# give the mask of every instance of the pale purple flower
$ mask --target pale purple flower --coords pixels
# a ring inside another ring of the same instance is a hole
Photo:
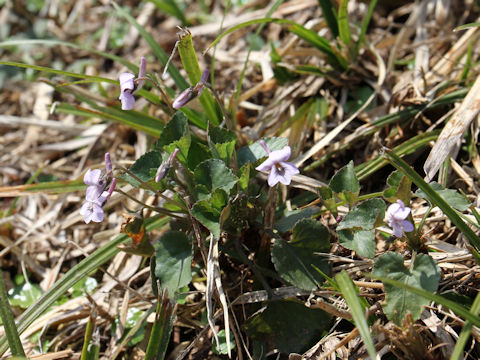
[[[398,238],[402,237],[403,232],[410,232],[414,230],[414,226],[410,221],[406,220],[411,211],[410,207],[405,207],[403,201],[397,199],[397,202],[390,205],[387,210],[386,215],[386,220],[391,228],[393,229],[393,235]]]
[[[188,88],[181,92],[179,96],[176,97],[172,105],[173,109],[178,109],[182,107],[195,98],[201,95],[206,84],[210,73],[209,69],[204,69],[202,73],[200,81],[194,86]]]
[[[95,192],[89,191],[94,187],[87,187],[86,200],[83,204],[80,210],[80,214],[83,216],[84,220],[87,225],[90,221],[97,222],[102,222],[104,218],[104,212],[102,208],[103,203],[106,201],[108,195],[107,191],[102,192],[99,197]]]
[[[291,181],[293,175],[299,174],[299,169],[295,165],[291,163],[286,161],[290,158],[291,154],[291,148],[288,146],[286,146],[280,150],[270,151],[263,140],[261,140],[260,143],[267,153],[268,157],[265,161],[256,168],[257,171],[269,172],[268,179],[268,183],[271,188],[279,182],[285,185],[289,185]]]
[[[121,92],[119,98],[122,104],[122,110],[132,110],[135,103],[135,99],[133,95],[142,87],[145,81],[146,69],[146,59],[142,56],[140,64],[138,77],[135,80],[135,75],[129,72],[121,73],[119,76],[119,80]]]
[[[112,165],[109,153],[105,153],[105,162],[106,174],[102,176],[102,171],[99,169],[92,170],[88,169],[84,176],[84,182],[87,186],[85,200],[80,210],[80,214],[83,216],[84,220],[87,224],[91,221],[96,222],[101,222],[104,218],[104,214],[102,206],[111,196],[115,188],[117,180],[113,177],[110,185],[109,190],[105,191],[108,178],[112,177]]]
[[[84,184],[88,185],[87,190],[87,197],[93,198],[95,197],[99,197],[105,189],[106,183],[105,179],[102,176],[100,169],[96,169],[92,170],[88,169],[84,176]]]
[[[190,87],[186,89],[178,96],[175,99],[172,105],[173,109],[178,109],[184,106],[185,105],[194,98],[196,97],[196,95],[191,87]]]
[[[155,177],[155,181],[158,182],[162,180],[173,164],[174,161],[180,149],[176,148],[175,148],[174,152],[170,155],[167,161],[163,162],[162,163],[157,170]]]

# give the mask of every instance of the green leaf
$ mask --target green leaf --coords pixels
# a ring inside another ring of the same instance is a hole
[[[130,332],[126,331],[135,327],[139,327],[139,328],[128,341],[128,346],[133,346],[143,340],[145,333],[145,324],[141,325],[140,322],[142,322],[144,318],[145,312],[135,307],[128,307],[125,325],[125,331],[122,337],[123,340],[128,333]],[[119,317],[117,317],[113,326],[112,325],[112,329],[120,327],[120,322]]]
[[[156,149],[162,149],[172,154],[176,147],[179,149],[177,159],[181,162],[186,165],[188,157],[189,150],[191,143],[191,136],[189,131],[187,119],[183,113],[177,111],[169,122],[165,126],[155,146]]]
[[[336,232],[339,238],[339,243],[346,248],[347,248],[356,252],[358,256],[369,258],[373,258],[375,255],[376,242],[375,241],[375,230],[358,230],[354,231],[349,229],[345,230],[340,230]]]
[[[281,239],[276,239],[272,251],[272,261],[277,271],[281,277],[291,284],[299,288],[306,290],[313,290],[317,288],[317,284],[322,283],[324,279],[313,267],[319,268],[323,273],[329,273],[329,269],[328,260],[324,257],[314,253],[328,253],[330,249],[330,235],[328,229],[319,222],[311,219],[305,219],[298,222],[294,227],[292,239],[289,243]]]
[[[425,290],[421,289],[417,287],[408,285],[401,281],[394,280],[383,276],[370,275],[366,274],[368,277],[382,281],[384,284],[388,284],[395,287],[403,289],[419,296],[425,298],[442,305],[447,308],[448,308],[462,318],[471,322],[474,326],[480,327],[480,318],[472,313],[474,309],[469,309],[461,305],[454,301],[449,300],[442,296],[437,295]]]
[[[360,34],[356,45],[354,54],[353,55],[355,60],[357,58],[360,48],[363,44],[365,40],[365,36],[375,7],[378,1],[379,0],[371,0],[366,14],[362,21]]]
[[[333,192],[329,187],[324,186],[319,188],[318,187],[318,192],[321,199],[326,208],[335,215],[338,213],[337,210],[337,205]]]
[[[331,0],[318,0],[319,4],[322,10],[323,15],[332,34],[333,38],[337,38],[339,36],[338,21],[337,23],[336,9],[334,5]]]
[[[247,163],[241,167],[238,172],[238,186],[241,191],[245,193],[248,193],[249,186],[248,188],[249,182],[251,177],[252,165],[251,163]]]
[[[219,344],[217,344],[216,340],[212,345],[212,349],[215,354],[220,354],[224,355],[228,354],[228,348],[226,338],[226,334],[225,329],[223,329],[218,332],[218,336]],[[231,349],[235,349],[235,340],[234,336],[232,332],[230,332],[230,339]]]
[[[28,282],[26,282],[16,286],[8,291],[9,300],[12,306],[17,306],[21,308],[25,309],[32,305],[36,300],[40,298],[43,292],[40,287],[36,284],[32,284]]]
[[[208,229],[212,233],[214,237],[218,239],[220,236],[221,228],[220,219],[221,213],[224,208],[228,202],[228,195],[222,188],[216,188],[212,193],[210,198],[208,199],[197,201],[193,206],[191,210],[193,216]]]
[[[457,210],[462,211],[466,211],[471,205],[470,201],[463,195],[456,190],[450,189],[444,189],[442,185],[436,182],[431,182],[430,185],[433,190],[444,200],[452,207]],[[419,188],[415,193],[417,196],[426,200],[429,200],[428,196]]]
[[[194,177],[197,183],[206,186],[207,190],[213,191],[220,188],[229,193],[236,183],[238,181],[236,177],[232,172],[225,164],[222,160],[216,159],[209,159],[199,164],[195,169],[194,173]]]
[[[282,218],[275,223],[274,227],[277,231],[281,232],[285,232],[289,231],[294,227],[296,223],[303,219],[309,218],[316,214],[320,211],[320,208],[314,206],[303,209],[288,211]]]
[[[177,19],[181,21],[182,25],[188,25],[187,19],[185,17],[182,11],[178,6],[174,0],[147,0],[155,4],[156,7],[167,14],[177,18]]]
[[[386,189],[383,193],[384,198],[393,203],[398,199],[402,200],[406,204],[410,203],[411,184],[411,180],[398,171],[393,171],[387,179],[387,183],[390,187]]]
[[[151,151],[146,153],[136,160],[134,164],[128,170],[144,182],[149,182],[154,178],[156,171],[161,164],[163,160],[162,154],[158,151]],[[140,183],[134,178],[128,174],[123,174],[121,177],[129,183],[135,187],[139,187]]]
[[[223,160],[227,166],[230,165],[230,161],[232,157],[234,151],[237,138],[235,133],[222,128],[210,126],[208,130],[208,142],[210,150],[214,157]]]
[[[342,220],[337,226],[337,230],[352,229],[370,230],[375,228],[377,224],[379,224],[384,217],[385,211],[386,206],[384,201],[378,198],[374,198],[363,202],[354,209],[349,212]]]
[[[244,327],[247,333],[252,339],[264,341],[270,343],[284,353],[289,354],[293,352],[298,353],[302,353],[316,343],[321,336],[329,329],[331,316],[321,310],[306,308],[302,302],[296,300],[270,301],[265,310],[248,320]]]
[[[263,158],[267,155],[264,149],[258,141],[250,145],[242,148],[237,151],[237,161],[239,166],[242,166],[249,162],[254,163]],[[284,138],[276,138],[275,137],[271,138],[265,139],[265,142],[270,151],[280,150],[281,149],[288,144],[288,139]]]
[[[358,179],[355,174],[353,163],[351,160],[347,165],[335,173],[335,174],[330,181],[329,188],[338,196],[345,201],[351,206],[357,201],[360,189],[360,185]]]
[[[404,260],[402,255],[397,253],[389,252],[380,256],[375,263],[372,274],[376,276],[380,276],[399,281],[406,285],[432,292],[436,291],[440,280],[440,270],[435,262],[430,256],[423,254],[417,254],[412,267],[408,270],[404,265]],[[383,307],[385,315],[390,319],[400,326],[407,312],[411,313],[414,321],[421,317],[422,306],[428,305],[429,300],[405,289],[401,288],[385,283],[386,297],[386,305]]]
[[[98,285],[98,283],[96,279],[92,277],[84,277],[82,280],[75,284],[72,288],[72,298],[82,296],[86,296],[88,293],[90,296]]]
[[[351,210],[337,226],[337,233],[339,237],[339,241],[341,245],[349,249],[356,251],[359,256],[370,258],[375,257],[375,227],[381,222],[384,217],[386,205],[382,199],[370,199],[358,205],[355,209]]]
[[[187,159],[188,163],[188,169],[193,170],[202,162],[212,157],[212,155],[208,146],[204,144],[201,140],[196,137],[192,137]]]
[[[348,8],[348,0],[341,0],[338,12],[338,19],[339,35],[343,43],[348,47],[350,46],[351,40],[351,35],[349,25],[349,20],[347,6]]]
[[[177,290],[190,283],[192,277],[191,273],[192,251],[192,245],[189,239],[183,232],[177,231],[168,231],[159,239],[155,246],[155,275],[164,291],[167,287],[170,294],[174,294]]]

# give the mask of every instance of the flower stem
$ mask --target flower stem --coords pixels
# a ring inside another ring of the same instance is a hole
[[[141,205],[146,208],[164,215],[177,218],[178,219],[183,220],[185,219],[181,217],[172,213],[171,211],[164,209],[150,206],[139,200],[135,198],[129,194],[119,189],[116,189],[115,191],[127,197],[133,201]]]
[[[171,199],[164,195],[149,184],[143,181],[125,167],[118,165],[117,167],[121,170],[125,172],[129,175],[131,176],[142,185],[159,196],[161,198],[167,202],[179,207],[186,211],[187,210],[184,204],[182,204]]]

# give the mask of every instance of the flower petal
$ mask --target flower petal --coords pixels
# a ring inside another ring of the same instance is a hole
[[[394,217],[399,220],[405,220],[408,216],[410,213],[411,209],[409,207],[405,207],[402,209],[401,207],[394,215]]]
[[[99,206],[98,205],[94,205],[91,217],[91,221],[96,222],[102,222],[104,218],[104,213],[103,209]]]
[[[100,179],[101,175],[101,171],[100,169],[96,169],[92,170],[88,169],[84,176],[84,183],[87,185],[93,185],[98,186],[99,184]]]
[[[131,73],[125,72],[127,73],[121,73],[119,76],[119,81],[122,94],[125,90],[133,90],[135,86],[134,81],[135,75]]]
[[[129,110],[133,109],[135,103],[135,99],[133,95],[127,90],[127,91],[121,93],[119,99],[121,100],[122,106],[122,110]]]
[[[258,171],[262,171],[266,172],[270,171],[274,166],[275,168],[275,163],[268,157],[263,163],[256,167],[257,172]]]
[[[403,233],[402,228],[402,226],[397,223],[393,223],[393,227],[392,225],[393,231],[393,235],[398,238],[402,237]]]
[[[280,164],[283,168],[285,172],[286,176],[287,174],[291,177],[292,176],[300,173],[299,169],[292,163],[288,162],[280,162]]]
[[[146,61],[145,57],[142,56],[141,59],[139,69],[138,77],[136,83],[137,83],[137,87],[135,91],[136,92],[140,90],[143,86],[145,82],[146,70]]]
[[[91,185],[93,186],[88,186],[86,190],[86,201],[95,202],[99,198],[102,193],[104,189],[103,186],[99,186]]]
[[[271,187],[275,186],[278,182],[284,180],[284,179],[276,167],[277,166],[273,166],[271,169],[270,173],[269,173],[267,181],[268,181],[268,185]]]
[[[414,226],[413,225],[410,221],[406,220],[403,220],[402,225],[404,233],[405,232],[410,232],[414,230]]]
[[[79,212],[82,216],[84,216],[91,211],[91,203],[89,201],[85,201],[82,206]]]
[[[184,106],[185,105],[195,97],[192,88],[187,88],[176,97],[172,105],[173,109],[178,109]]]
[[[395,215],[400,208],[400,205],[398,203],[394,203],[389,206],[386,213],[386,216],[390,218],[394,217],[394,213]]]
[[[290,158],[291,154],[291,150],[290,146],[286,146],[280,150],[276,150],[271,152],[269,155],[269,159],[275,163],[284,162]]]

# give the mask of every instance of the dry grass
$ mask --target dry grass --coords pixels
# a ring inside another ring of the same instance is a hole
[[[299,178],[295,186],[309,190],[319,182],[328,182],[334,171],[353,159],[357,165],[378,157],[382,145],[393,147],[418,134],[442,128],[447,113],[454,116],[440,137],[441,151],[429,156],[430,145],[406,157],[419,173],[439,166],[446,151],[459,154],[452,158],[448,187],[462,189],[476,204],[480,169],[479,152],[461,149],[441,141],[469,129],[476,137],[478,133],[477,106],[478,28],[453,33],[453,27],[476,20],[480,13],[473,1],[432,1],[380,1],[367,34],[369,45],[346,73],[325,76],[305,75],[284,85],[275,80],[267,46],[252,52],[240,96],[236,130],[242,143],[261,137],[283,136],[296,146],[294,156],[298,165],[307,166],[318,160],[323,162]],[[103,154],[108,151],[117,163],[128,165],[145,152],[151,141],[146,135],[115,123],[104,123],[99,118],[86,125],[78,116],[50,114],[46,106],[60,99],[74,101],[68,95],[56,93],[39,79],[28,81],[21,73],[5,78],[0,96],[0,211],[14,210],[9,217],[0,220],[0,263],[10,287],[16,274],[23,273],[45,291],[69,269],[119,233],[125,211],[134,205],[117,193],[108,204],[106,222],[85,225],[78,213],[84,194],[78,192],[62,194],[24,193],[20,187],[39,170],[38,181],[49,179],[67,180],[80,178],[86,168],[102,166]],[[22,336],[28,353],[38,344],[27,341],[34,334],[41,331],[41,340],[50,340],[49,354],[31,357],[35,359],[79,358],[89,314],[96,313],[103,359],[110,359],[118,354],[126,359],[142,359],[142,346],[126,349],[119,343],[121,332],[111,332],[111,323],[118,314],[124,321],[128,307],[148,309],[153,301],[148,270],[139,256],[121,253],[94,275],[100,285],[91,297],[76,297],[53,309],[33,323]],[[334,273],[346,269],[371,305],[370,312],[379,315],[374,326],[376,349],[386,359],[393,355],[400,359],[448,359],[464,322],[450,311],[434,304],[423,311],[421,320],[414,322],[407,318],[403,329],[388,322],[380,310],[384,295],[383,287],[362,275],[371,270],[373,262],[355,257],[351,251],[335,245],[330,253]],[[0,10],[1,25],[9,26],[9,37],[28,33],[35,26],[46,26],[46,34],[79,44],[88,44],[99,50],[111,52],[108,39],[123,31],[124,45],[114,50],[117,55],[136,63],[139,57],[151,53],[146,43],[134,29],[112,16],[112,8],[107,2],[48,0],[40,12],[30,12],[22,6],[22,1],[7,2]],[[480,269],[460,234],[439,210],[434,209],[425,223],[424,236],[428,248],[442,270],[441,292],[450,292],[474,298],[480,286]],[[295,296],[313,307],[319,307],[338,318],[330,332],[302,356],[290,355],[290,359],[358,359],[367,357],[357,330],[342,321],[350,316],[339,294],[329,291],[308,294],[278,289],[281,298]],[[178,306],[178,317],[172,337],[169,359],[208,359],[222,358],[211,353],[211,333],[199,319],[205,308],[204,281],[197,280],[186,304]],[[31,61],[43,66],[73,67],[77,71],[115,79],[122,69],[119,65],[79,50],[61,46],[47,47],[35,46],[30,48],[4,49],[0,54],[2,60]],[[234,329],[240,359],[250,358],[247,348],[249,341],[239,327],[245,320],[244,307],[265,300],[265,294],[251,288],[252,275],[246,266],[221,255],[222,281],[236,318]],[[215,87],[227,102],[232,97],[248,51],[247,35],[252,33],[252,28],[245,28],[222,40],[215,51]],[[270,24],[261,32],[265,39],[274,42],[286,68],[307,64],[322,67],[326,64],[321,55],[279,25]],[[367,136],[375,118],[398,111],[410,105],[429,103],[474,81],[474,89],[464,101],[421,112],[405,126],[391,124]],[[126,2],[134,9],[133,14],[167,52],[174,47],[177,20],[163,16],[151,3]],[[317,0],[294,0],[282,4],[272,17],[286,18],[324,33]],[[218,34],[223,9],[220,2],[211,3],[207,14],[193,1],[188,7],[188,14],[211,15],[207,23],[190,27],[199,54]],[[305,101],[319,93],[325,100],[327,121],[301,122],[282,127]],[[229,12],[223,24],[225,28],[266,14],[266,2],[255,1]],[[346,112],[347,103],[361,86],[375,89],[370,105],[357,113]],[[362,182],[363,192],[381,191],[390,169],[384,168]],[[378,241],[377,254],[391,250],[410,255],[403,243]],[[474,328],[472,341],[468,344],[469,358],[478,358],[479,329]],[[360,22],[366,9],[364,2],[350,1],[350,12]],[[412,205],[414,218],[419,221],[426,212],[426,202],[417,199]],[[473,46],[470,70],[464,79],[465,56],[469,43]],[[160,63],[148,62],[148,71],[162,73]],[[206,66],[212,61],[210,52],[199,60]],[[136,197],[151,202],[146,192],[136,191]],[[117,89],[107,87],[114,101]],[[166,122],[165,113],[151,111]],[[13,70],[0,67],[0,76]],[[322,223],[335,223],[326,214]],[[127,185],[122,190],[128,192],[135,191]],[[217,323],[223,316],[217,312]],[[106,30],[94,39],[101,29]]]

